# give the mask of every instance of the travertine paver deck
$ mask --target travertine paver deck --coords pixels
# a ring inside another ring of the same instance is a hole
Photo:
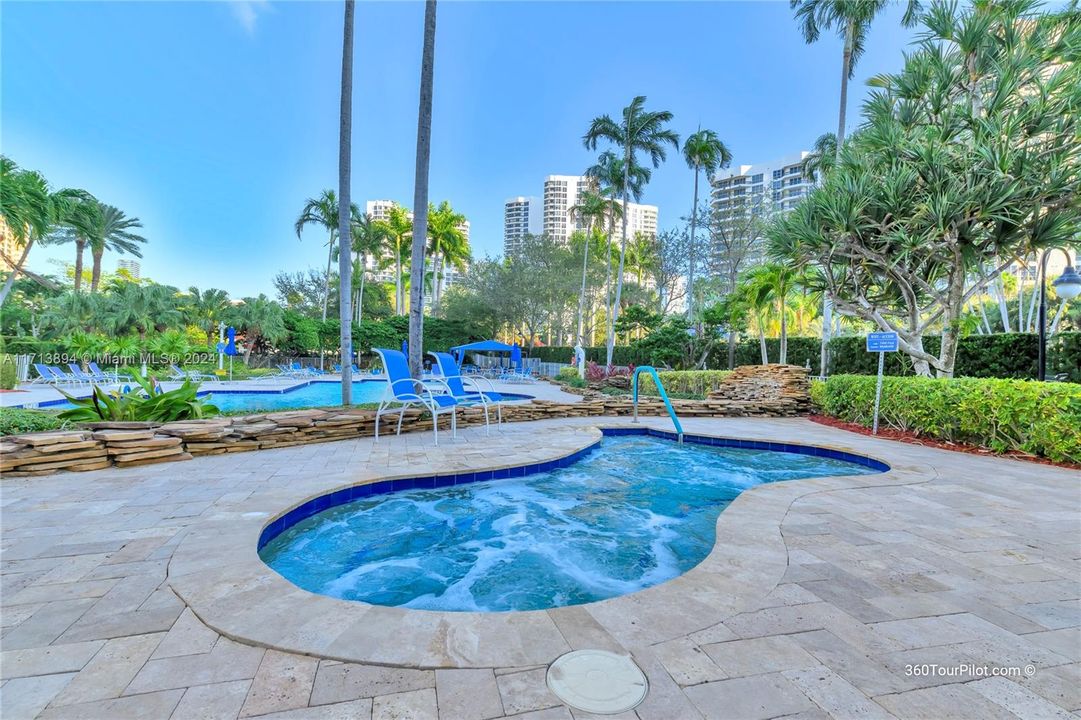
[[[633,628],[581,608],[566,608],[563,635],[581,645],[630,653],[650,678],[650,694],[633,714],[640,718],[906,717],[1025,718],[1073,717],[1081,707],[1081,473],[1056,468],[896,444],[825,428],[803,420],[687,420],[688,432],[826,444],[872,455],[923,477],[907,485],[799,488],[799,480],[774,523],[787,560],[775,582],[747,589],[753,601],[737,614],[691,632],[671,634],[694,623],[688,607],[671,606],[671,628]],[[352,474],[404,471],[395,457],[426,465],[453,462],[505,464],[506,455],[544,447],[545,434],[561,427],[597,424],[588,419],[512,425],[486,439],[481,429],[466,429],[456,443],[433,448],[430,435],[416,434],[374,443],[369,439],[198,459],[186,463],[2,481],[0,710],[3,717],[140,718],[487,718],[519,715],[535,720],[573,717],[544,686],[544,666],[417,669],[342,662],[266,649],[222,636],[206,627],[172,591],[167,575],[174,551],[192,530],[223,517],[242,515],[253,498],[287,491],[300,480],[336,487]],[[910,666],[971,666],[965,674],[912,674]],[[1019,667],[1017,677],[979,676],[971,667]],[[743,495],[730,509],[752,508],[757,489]],[[725,511],[718,530],[749,520]]]

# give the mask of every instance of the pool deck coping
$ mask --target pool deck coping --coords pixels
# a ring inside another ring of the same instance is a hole
[[[780,525],[792,501],[813,493],[855,488],[921,483],[935,478],[933,468],[907,460],[901,452],[878,453],[874,458],[891,466],[889,471],[867,475],[824,477],[761,485],[740,494],[717,518],[715,547],[701,563],[679,577],[637,592],[588,604],[533,611],[505,612],[446,612],[397,608],[336,599],[302,590],[269,568],[258,555],[258,541],[264,528],[294,507],[349,486],[438,473],[438,468],[413,467],[402,473],[364,472],[347,484],[333,484],[322,478],[309,479],[253,496],[236,515],[193,526],[178,546],[169,565],[169,585],[203,623],[230,639],[277,650],[347,662],[418,668],[487,668],[546,664],[572,649],[596,646],[598,637],[612,638],[624,648],[656,644],[708,628],[752,607],[777,586],[789,563]],[[627,428],[629,423],[598,420],[589,425],[546,430],[544,447],[508,463],[463,463],[460,472],[496,470],[536,462],[550,462],[579,452],[600,441],[603,428]],[[818,447],[870,458],[868,451],[838,443],[814,443]],[[655,420],[638,426],[664,430],[663,424]]]

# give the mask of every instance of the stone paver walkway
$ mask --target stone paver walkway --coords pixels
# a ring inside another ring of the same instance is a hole
[[[582,612],[576,632],[594,646],[631,654],[650,679],[650,695],[628,718],[675,720],[686,718],[1070,718],[1081,710],[1081,473],[1032,464],[954,453],[866,438],[799,420],[687,420],[687,432],[828,444],[875,456],[924,476],[916,484],[796,490],[778,526],[788,558],[777,583],[758,588],[751,607],[722,621],[658,643],[646,632],[612,633]],[[339,662],[248,645],[210,631],[172,591],[167,576],[174,551],[193,527],[240,512],[257,496],[285,489],[298,478],[324,478],[331,488],[357,473],[403,470],[394,458],[405,453],[439,465],[452,455],[472,454],[476,462],[538,446],[561,426],[598,424],[586,419],[512,425],[489,438],[472,428],[436,450],[426,433],[373,443],[370,439],[196,459],[186,463],[2,481],[0,485],[0,715],[6,720],[25,718],[439,718],[473,720],[511,716],[539,720],[589,717],[563,707],[545,688],[545,666],[415,669]],[[725,511],[718,529],[747,519]],[[674,623],[693,622],[679,606],[671,608]]]

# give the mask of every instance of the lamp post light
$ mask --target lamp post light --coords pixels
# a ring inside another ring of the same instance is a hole
[[[1046,268],[1049,255],[1055,249],[1059,249],[1066,257],[1066,266],[1061,276],[1054,280],[1052,284],[1055,288],[1057,296],[1064,302],[1077,297],[1081,292],[1081,276],[1073,268],[1068,251],[1060,248],[1049,248],[1042,254],[1039,268],[1040,294],[1038,321],[1039,330],[1038,379],[1043,382],[1046,378]]]

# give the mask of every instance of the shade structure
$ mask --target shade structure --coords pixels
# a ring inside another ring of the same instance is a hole
[[[493,340],[484,340],[476,342],[452,347],[450,349],[456,353],[475,352],[502,352],[511,353],[515,347]]]

